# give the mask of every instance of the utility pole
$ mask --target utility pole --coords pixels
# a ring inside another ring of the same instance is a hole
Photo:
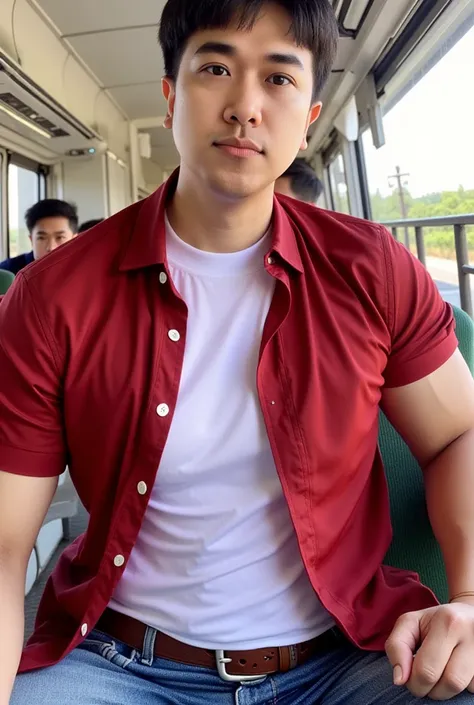
[[[389,187],[393,188],[391,180],[395,178],[397,186],[397,190],[399,197],[401,215],[404,220],[408,217],[408,213],[406,204],[405,199],[403,179],[408,178],[411,174],[407,173],[402,174],[399,165],[396,168],[396,174],[392,175],[388,177],[389,181]],[[405,227],[405,244],[408,249],[410,245],[409,235],[409,231],[407,227]]]

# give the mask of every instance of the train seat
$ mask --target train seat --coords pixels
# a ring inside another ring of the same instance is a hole
[[[13,282],[15,276],[11,272],[0,268],[0,295],[4,295]]]

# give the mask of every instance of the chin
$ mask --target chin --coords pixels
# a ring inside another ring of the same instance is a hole
[[[231,200],[247,198],[268,188],[268,181],[257,174],[245,173],[232,173],[226,172],[224,173],[216,173],[209,175],[208,180],[209,185],[212,191],[224,198],[227,198]]]

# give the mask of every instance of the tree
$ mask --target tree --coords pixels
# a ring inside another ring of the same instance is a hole
[[[406,188],[404,194],[409,218],[420,218],[439,217],[451,215],[474,214],[474,190],[465,190],[461,185],[457,191],[447,191],[428,194],[414,199]],[[425,228],[425,245],[428,255],[455,258],[454,239],[453,228]],[[397,220],[401,218],[399,197],[396,192],[384,198],[378,190],[371,198],[373,220],[380,222]],[[474,253],[474,227],[467,227],[469,249]]]

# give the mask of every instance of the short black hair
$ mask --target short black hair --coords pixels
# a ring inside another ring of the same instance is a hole
[[[236,21],[241,30],[250,30],[257,20],[262,8],[270,0],[168,0],[162,14],[159,32],[159,39],[163,54],[166,76],[176,81],[181,60],[189,38],[198,31],[207,29],[226,28]],[[317,99],[329,75],[336,56],[339,34],[336,16],[329,0],[273,0],[286,11],[293,21],[291,31],[297,45],[308,49],[313,53],[314,77],[313,100]]]
[[[289,178],[292,190],[298,198],[304,201],[315,203],[322,193],[324,188],[322,183],[315,173],[312,167],[302,158],[297,158],[280,178]]]
[[[65,217],[69,222],[70,229],[73,233],[77,233],[79,221],[78,216],[77,207],[65,201],[56,199],[45,199],[38,202],[26,211],[25,216],[25,221],[30,234],[39,221],[45,218],[56,217]]]
[[[87,221],[81,224],[81,225],[78,230],[79,233],[82,233],[103,222],[104,218],[98,218],[100,219],[95,219]]]

